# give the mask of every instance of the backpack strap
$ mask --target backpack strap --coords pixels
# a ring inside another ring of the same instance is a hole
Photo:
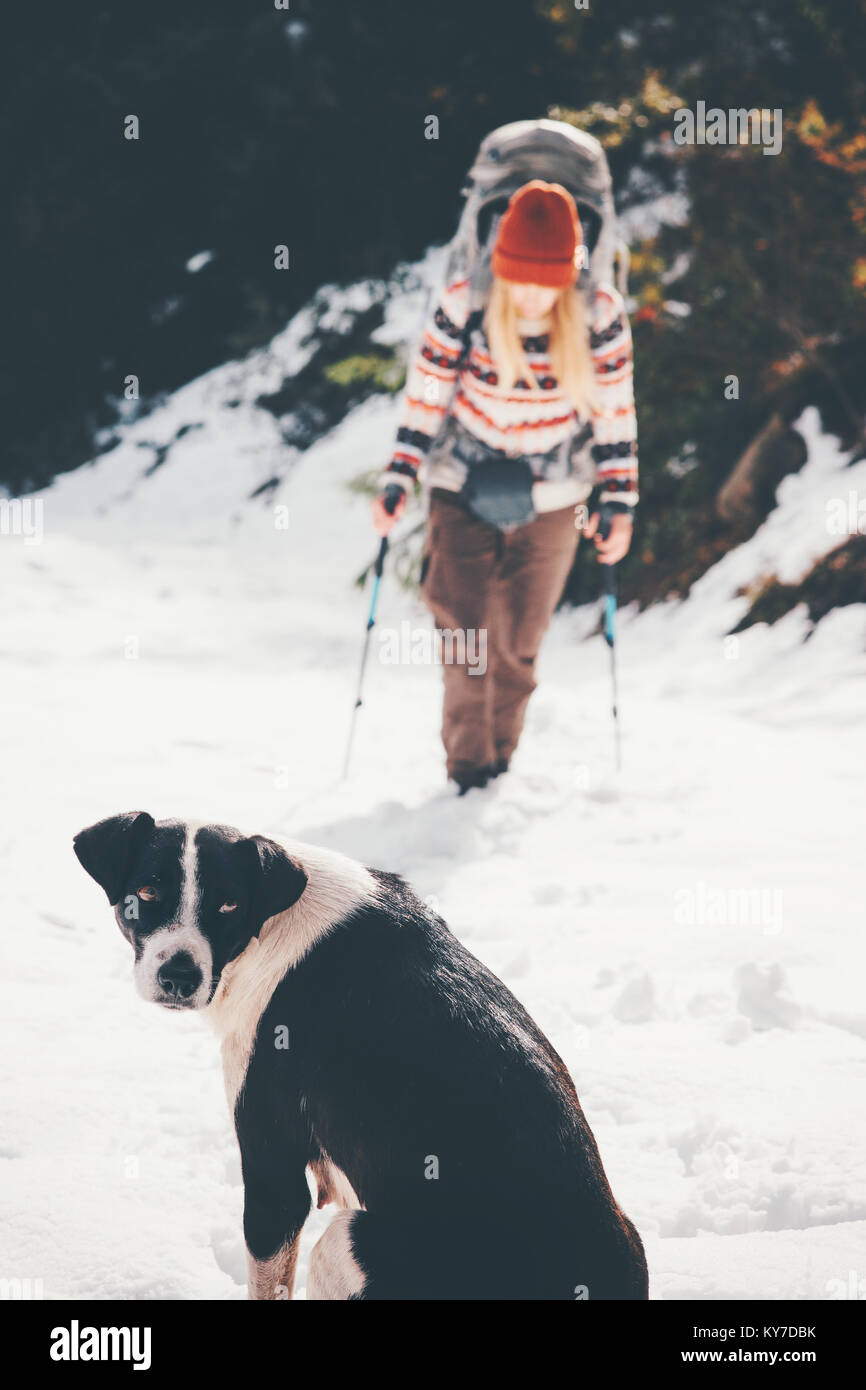
[[[468,358],[471,350],[471,335],[482,323],[485,311],[483,307],[470,312],[460,333],[461,351],[455,366],[455,380],[442,422],[430,448],[428,455],[436,449],[437,442],[441,442],[451,419],[451,407],[458,390],[458,377]],[[428,473],[425,468],[425,479],[422,485],[422,496],[425,515],[429,512],[429,489]]]
[[[469,356],[471,349],[471,337],[476,328],[480,327],[484,317],[484,308],[479,308],[470,312],[464,325],[461,335],[462,350],[456,366],[456,372],[461,371]]]

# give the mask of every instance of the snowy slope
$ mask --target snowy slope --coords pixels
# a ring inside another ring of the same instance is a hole
[[[193,382],[148,419],[129,426],[119,447],[44,493],[43,542],[1,536],[5,809],[0,838],[6,905],[0,942],[0,1045],[7,1060],[0,1085],[0,1277],[42,1279],[45,1297],[243,1298],[240,1164],[225,1107],[215,1040],[203,1021],[158,1011],[133,993],[129,954],[98,888],[80,871],[69,844],[76,829],[122,808],[213,819],[335,846],[372,864],[403,872],[526,1004],[570,1066],[618,1198],[646,1238],[654,1297],[838,1297],[866,1273],[866,1175],[857,1102],[866,1068],[862,864],[866,604],[829,615],[808,639],[804,613],[725,639],[747,605],[736,591],[769,573],[794,580],[837,541],[824,524],[826,499],[866,488],[866,464],[850,467],[808,411],[800,423],[810,456],[756,536],[705,575],[687,601],[623,616],[619,641],[626,772],[613,778],[606,648],[594,634],[596,605],[558,615],[542,657],[541,682],[512,774],[460,802],[444,789],[438,734],[439,673],[428,665],[372,663],[351,781],[338,782],[367,602],[351,582],[375,550],[364,505],[344,484],[386,457],[394,431],[394,403],[372,400],[306,454],[287,461],[274,420],[253,401],[306,359],[302,315],[267,351]],[[385,580],[381,628],[428,624],[423,608]],[[393,299],[383,339],[413,330],[424,294]],[[246,500],[276,470],[286,478],[268,500]],[[308,1250],[331,1213],[312,1216],[304,1239],[303,1288]],[[159,468],[146,475],[157,449],[187,427]],[[381,286],[352,290],[361,303]]]

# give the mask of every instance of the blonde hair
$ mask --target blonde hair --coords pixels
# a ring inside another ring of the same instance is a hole
[[[595,380],[583,297],[571,286],[561,290],[551,310],[550,353],[554,374],[562,390],[580,412],[589,414],[593,406]],[[485,312],[485,330],[499,380],[499,389],[508,392],[520,378],[536,386],[537,381],[526,359],[517,325],[517,311],[507,282],[495,276]]]

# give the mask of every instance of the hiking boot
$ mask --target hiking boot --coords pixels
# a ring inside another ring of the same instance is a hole
[[[470,790],[476,788],[480,789],[486,787],[491,774],[489,766],[455,774],[453,778],[458,787],[458,795],[462,797]]]

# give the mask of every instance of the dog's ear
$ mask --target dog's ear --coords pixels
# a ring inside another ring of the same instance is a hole
[[[74,837],[73,846],[77,858],[89,875],[104,889],[111,905],[115,906],[120,899],[124,881],[134,853],[142,844],[155,825],[154,818],[145,812],[128,812],[105,819],[81,831]]]
[[[277,842],[256,834],[241,842],[248,873],[256,936],[266,920],[288,908],[302,896],[308,881],[307,876],[301,867]]]

